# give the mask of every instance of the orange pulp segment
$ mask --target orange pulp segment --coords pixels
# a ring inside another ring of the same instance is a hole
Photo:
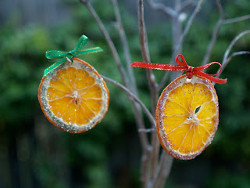
[[[201,153],[211,142],[217,129],[218,123],[218,100],[217,95],[213,86],[209,80],[193,76],[192,79],[187,79],[185,75],[183,75],[175,80],[168,86],[163,91],[158,102],[156,111],[157,131],[160,142],[164,149],[176,158],[185,160],[192,159]]]
[[[94,127],[104,116],[108,107],[109,97],[109,93],[105,83],[95,69],[85,62],[75,57],[72,64],[67,62],[55,70],[52,71],[42,79],[39,89],[39,102],[44,113],[51,123],[68,132],[77,133],[84,132]]]

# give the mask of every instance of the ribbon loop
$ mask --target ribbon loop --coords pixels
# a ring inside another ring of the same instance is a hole
[[[181,54],[180,54],[176,56],[175,60],[178,65],[161,64],[147,63],[139,62],[135,62],[130,65],[133,67],[137,67],[151,69],[159,70],[176,71],[185,71],[186,73],[187,78],[191,79],[193,75],[197,75],[196,76],[208,79],[213,82],[220,84],[225,84],[227,81],[227,79],[223,79],[215,77],[213,77],[221,73],[222,69],[222,65],[220,63],[216,62],[212,62],[208,64],[202,66],[196,67],[189,66],[186,61],[183,55]],[[201,71],[204,70],[214,64],[218,64],[220,67],[220,68],[217,74],[208,74]],[[181,59],[182,61],[179,60]]]
[[[88,53],[99,52],[103,50],[99,47],[92,48],[84,50],[83,49],[86,44],[87,44],[88,38],[87,36],[83,35],[82,35],[79,40],[76,46],[73,50],[66,52],[68,51],[50,50],[46,51],[45,55],[47,59],[61,59],[60,61],[53,64],[44,71],[44,76],[45,76],[51,71],[58,67],[66,61],[66,58],[68,58],[72,61],[74,57],[75,57],[84,53]]]

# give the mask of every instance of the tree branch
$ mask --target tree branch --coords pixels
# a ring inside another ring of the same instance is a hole
[[[165,181],[166,181],[166,177],[168,177],[172,167],[173,161],[173,157],[170,156],[167,152],[163,150],[162,153],[160,161],[157,170],[157,174],[156,172],[155,178],[153,182],[153,187],[157,188],[160,187],[164,187]]]
[[[181,7],[180,12],[182,12],[186,9],[191,6],[194,6],[195,5],[195,1],[193,0],[187,0],[183,2]]]
[[[120,58],[112,40],[110,36],[105,27],[100,18],[92,6],[89,2],[88,0],[80,0],[80,2],[84,4],[88,9],[93,17],[96,21],[100,30],[104,36],[105,39],[110,49],[114,59],[122,78],[124,84],[127,86],[129,85],[128,82],[126,74],[123,66],[122,66]]]
[[[124,91],[131,100],[139,104],[149,119],[152,124],[156,126],[155,119],[147,108],[140,100],[140,99],[127,88],[119,83],[113,80],[112,79],[105,76],[101,75],[104,80],[114,85]],[[145,130],[145,127],[142,127],[138,130]],[[140,131],[138,132],[142,132],[144,131]]]
[[[134,75],[133,70],[130,65],[132,61],[131,62],[131,57],[129,49],[128,42],[123,26],[122,22],[118,5],[117,0],[112,0],[112,3],[114,8],[115,16],[117,21],[119,34],[121,39],[122,44],[125,57],[126,66],[128,71],[129,77],[131,82],[130,86],[133,92],[137,95],[137,92],[135,79]]]
[[[205,0],[199,0],[199,1],[196,6],[196,7],[193,12],[189,19],[185,28],[176,47],[173,52],[170,64],[173,64],[174,62],[175,56],[176,58],[177,53],[182,45],[185,37],[189,30],[195,17],[198,13],[200,10],[201,6],[204,1]],[[167,71],[164,76],[161,82],[158,86],[158,90],[160,90],[165,84],[167,80],[169,72]]]
[[[250,19],[250,15],[246,15],[244,16],[238,17],[224,20],[223,23],[224,24],[229,24],[237,22],[244,21],[248,19]]]
[[[220,0],[216,0],[217,7],[219,10],[220,15],[216,25],[213,31],[212,37],[208,46],[207,50],[203,59],[202,64],[203,65],[207,64],[210,58],[212,50],[217,39],[219,31],[224,21],[224,12],[222,8]]]
[[[122,65],[121,66],[121,61],[119,56],[117,50],[114,45],[109,34],[105,28],[101,20],[92,6],[88,1],[89,0],[80,0],[80,2],[84,4],[88,9],[96,21],[98,25],[99,28],[103,34],[108,45],[111,51],[117,67],[121,75],[123,81],[126,87],[129,87],[129,85],[125,71]],[[135,115],[135,117],[138,129],[145,129],[144,121],[143,120],[143,116],[142,116],[140,107],[137,103],[133,103],[132,102]],[[148,142],[146,133],[140,131],[139,136],[142,147],[143,152],[143,156],[145,156],[145,152],[146,154],[148,150]]]
[[[176,52],[178,52],[178,51],[184,40],[184,39],[190,28],[196,15],[197,15],[200,10],[201,6],[204,1],[205,0],[199,0],[199,3],[198,1],[197,5],[189,19],[185,28],[182,34],[178,44],[176,47],[175,51],[174,56],[172,59],[172,63],[174,61],[176,54],[177,56]]]
[[[177,12],[173,10],[173,9],[169,7],[164,5],[165,4],[155,2],[154,0],[147,0],[147,1],[151,7],[152,8],[156,10],[162,11],[164,13],[168,16],[173,17],[177,14]]]
[[[236,55],[228,57],[230,52],[232,48],[238,40],[242,37],[247,34],[250,34],[250,30],[245,30],[247,31],[244,31],[237,35],[231,42],[224,54],[224,55],[222,63],[222,69],[221,73],[219,73],[219,69],[217,73],[218,73],[217,77],[219,77],[222,72],[226,67],[228,65],[229,61],[228,59],[232,60],[230,59],[235,56],[236,56]],[[236,54],[241,55],[238,51]],[[246,54],[245,52],[244,54]]]
[[[148,47],[146,30],[145,26],[144,15],[144,11],[143,0],[138,0],[138,11],[139,31],[140,44],[142,56],[144,61],[149,62],[150,62],[150,59]],[[153,74],[152,70],[146,69],[146,74],[150,91],[152,102],[152,111],[154,115],[155,111],[158,99],[158,93],[154,74]],[[151,143],[152,149],[150,153],[150,159],[149,157],[150,163],[149,173],[150,177],[152,177],[155,171],[156,165],[154,161],[154,156],[158,153],[159,143],[156,132],[152,132]],[[145,181],[144,182],[144,186],[146,186],[145,182],[149,183],[148,179],[146,166],[144,166],[144,172],[143,177]],[[152,125],[152,129],[156,126]]]
[[[250,54],[250,51],[238,51],[240,52],[235,52],[230,56],[228,57],[226,62],[225,62],[222,70],[224,70],[224,69],[231,60],[233,57],[241,55],[245,55]]]

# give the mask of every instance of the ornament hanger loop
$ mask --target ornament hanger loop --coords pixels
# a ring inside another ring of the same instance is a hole
[[[82,35],[79,40],[78,43],[74,49],[67,52],[68,51],[50,50],[46,51],[45,55],[47,59],[61,59],[60,61],[53,64],[44,71],[44,76],[48,74],[51,71],[58,67],[66,61],[73,63],[72,62],[74,57],[78,56],[84,53],[88,53],[99,52],[103,50],[99,47],[92,48],[84,50],[83,47],[87,44],[88,38],[87,36],[83,35]]]

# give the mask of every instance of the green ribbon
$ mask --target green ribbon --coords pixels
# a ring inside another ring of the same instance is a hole
[[[47,59],[61,59],[60,61],[53,64],[44,70],[44,76],[45,76],[50,72],[58,67],[66,61],[67,61],[67,58],[71,60],[72,62],[73,58],[85,53],[90,53],[99,52],[103,50],[99,47],[92,48],[84,50],[83,49],[86,44],[88,40],[88,37],[84,35],[82,35],[79,40],[77,45],[73,50],[66,52],[68,51],[64,51],[52,50],[46,51],[46,53],[45,55]]]

